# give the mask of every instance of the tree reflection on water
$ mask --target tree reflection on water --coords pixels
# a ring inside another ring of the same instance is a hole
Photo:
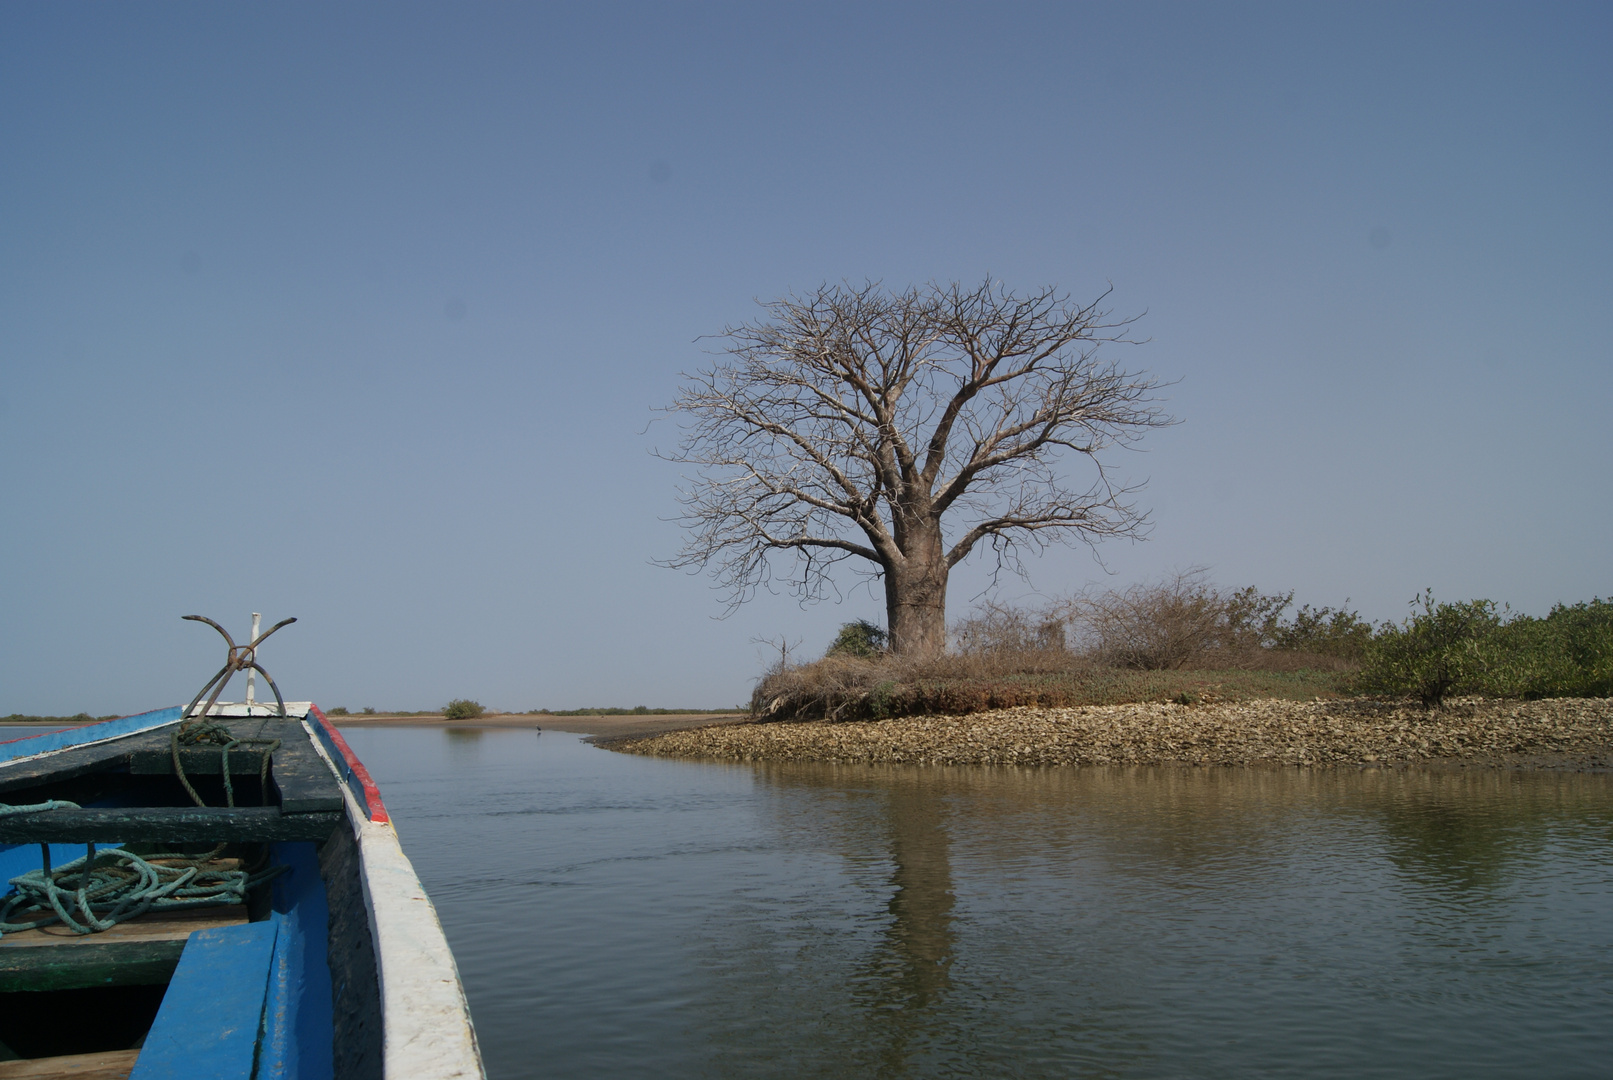
[[[834,848],[866,888],[859,894],[882,908],[878,932],[864,936],[849,926],[841,928],[863,944],[839,980],[848,1010],[829,1010],[837,1035],[847,1037],[842,1065],[864,1074],[898,1076],[914,1074],[913,1055],[937,1036],[951,1041],[953,1019],[941,1013],[952,985],[951,972],[957,944],[949,814],[952,786],[921,769],[843,770],[837,767],[776,765],[759,767],[759,774],[777,788],[806,800],[790,799],[786,829],[807,836],[806,843]],[[822,1002],[798,1002],[804,1014],[822,1011]],[[863,927],[876,912],[866,909],[854,925]]]
[[[860,766],[799,763],[752,765],[779,850],[804,853],[826,878],[770,907],[774,939],[754,925],[744,959],[730,952],[724,983],[748,968],[753,1020],[733,1022],[721,1059],[732,1066],[756,1056],[757,1016],[794,1032],[793,1075],[926,1076],[942,1074],[1048,1076],[1242,1075],[1250,1067],[1283,1070],[1291,1045],[1346,1058],[1364,1070],[1458,1054],[1463,1046],[1448,1014],[1477,1008],[1507,1031],[1522,1003],[1539,1001],[1543,1017],[1573,1010],[1549,972],[1557,939],[1574,940],[1591,985],[1603,978],[1596,946],[1607,937],[1572,898],[1542,909],[1529,882],[1542,875],[1569,883],[1593,836],[1613,833],[1613,805],[1606,777],[1336,770],[1064,769]],[[1591,859],[1582,885],[1588,897],[1605,893],[1604,859]],[[788,953],[769,984],[756,977],[771,957]],[[1355,1039],[1362,1022],[1387,1033],[1375,1043]]]
[[[955,900],[951,871],[945,807],[940,793],[917,777],[907,777],[885,789],[885,813],[892,870],[888,910],[891,917],[881,943],[858,977],[856,999],[884,1030],[879,1075],[899,1075],[904,1072],[911,1040],[924,1028],[924,1015],[951,988],[950,973],[956,942],[953,915]]]

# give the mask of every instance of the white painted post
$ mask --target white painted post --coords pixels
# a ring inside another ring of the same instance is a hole
[[[246,712],[249,717],[255,700],[255,669],[248,668],[245,695]],[[248,641],[255,641],[259,633],[260,619],[260,613],[252,612],[251,636]]]

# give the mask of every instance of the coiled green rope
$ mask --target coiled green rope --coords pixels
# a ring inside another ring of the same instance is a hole
[[[78,935],[98,932],[151,911],[163,911],[244,903],[247,891],[286,870],[282,865],[252,872],[213,865],[227,845],[220,844],[199,858],[175,853],[140,856],[117,848],[96,852],[93,843],[84,857],[52,870],[44,867],[9,880],[14,890],[0,899],[0,935],[27,930],[60,922]],[[282,744],[280,739],[238,738],[227,728],[204,716],[192,718],[174,729],[169,743],[176,775],[197,806],[206,805],[184,771],[180,753],[181,745],[219,744],[227,806],[236,805],[228,757],[231,750],[242,745],[261,745],[260,791],[266,793],[271,756]],[[61,799],[28,805],[0,805],[0,816],[80,808],[79,804]],[[77,888],[60,885],[77,876]]]
[[[9,879],[14,889],[0,909],[0,935],[61,923],[77,935],[98,932],[151,911],[166,911],[244,903],[248,890],[279,875],[286,867],[276,866],[254,872],[214,865],[215,851],[200,857],[170,853],[141,856],[121,849],[108,849],[89,853],[48,873],[43,868]]]

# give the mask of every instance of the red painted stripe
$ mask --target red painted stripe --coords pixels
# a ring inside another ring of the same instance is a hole
[[[345,740],[317,706],[311,706],[311,714],[317,719],[362,788],[371,822],[388,823],[390,819],[375,783],[365,767]]]
[[[42,731],[33,733],[13,739],[0,740],[0,745],[5,745],[16,742],[19,742],[45,735],[57,733],[61,731],[76,730],[76,726],[75,728],[52,729],[48,731]]]

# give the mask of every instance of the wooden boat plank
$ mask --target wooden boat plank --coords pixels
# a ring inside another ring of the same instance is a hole
[[[277,931],[277,922],[269,921],[197,932],[189,941],[131,1075],[132,1080],[188,1080],[195,1077],[250,1079],[253,1074]]]
[[[225,808],[201,807],[140,807],[101,809],[62,809],[0,818],[0,843],[35,843],[228,842],[323,841],[343,819],[343,813],[335,811],[283,814],[278,806]]]
[[[358,841],[348,828],[335,831],[329,841],[318,853],[319,870],[326,889],[328,908],[328,969],[332,982],[343,989],[333,998],[333,1075],[349,1080],[382,1080],[384,1025],[374,943],[370,924]]]
[[[291,814],[342,810],[343,802],[338,781],[313,748],[299,718],[270,717],[222,722],[236,737],[261,740],[279,739],[281,745],[272,752],[271,777],[281,811]],[[130,772],[139,775],[168,775],[172,773],[172,752],[167,733],[157,733],[158,741],[134,746],[129,763]],[[223,756],[216,745],[181,750],[181,759],[187,774],[221,775]],[[231,776],[257,775],[261,769],[261,742],[258,749],[251,749],[252,744],[232,751],[229,756]]]
[[[45,784],[69,780],[93,773],[120,771],[126,768],[133,741],[142,736],[130,737],[79,749],[64,750],[45,757],[30,759],[11,764],[0,763],[0,795]]]
[[[139,748],[130,753],[128,762],[129,772],[135,775],[173,775],[172,749],[166,745],[160,748]],[[210,747],[181,749],[181,762],[188,775],[221,775],[223,758],[219,747]],[[257,776],[261,771],[262,752],[237,748],[228,755],[231,776]]]
[[[171,728],[136,734],[81,749],[69,749],[9,766],[0,764],[0,795],[46,784],[57,783],[100,772],[127,772],[134,775],[172,775]],[[271,777],[284,813],[298,814],[342,810],[343,804],[339,783],[314,749],[299,719],[274,717],[236,720],[223,725],[240,739],[281,739],[281,746],[272,752]],[[223,755],[219,746],[208,744],[181,749],[181,760],[187,774],[216,776],[222,773]],[[230,774],[234,776],[256,776],[261,770],[263,748],[248,744],[229,753]]]
[[[140,775],[166,775],[172,773],[172,726],[160,730],[137,734],[80,750],[69,750],[17,766],[22,769],[28,765],[50,766],[54,763],[70,762],[74,755],[102,752],[112,755],[122,755],[131,772]],[[181,756],[187,772],[217,775],[221,772],[222,744],[208,743],[182,745]],[[273,728],[264,721],[239,721],[222,725],[240,739],[284,738],[279,725],[284,723],[275,719]],[[257,743],[248,743],[232,750],[229,755],[232,775],[259,771],[264,746]],[[305,738],[299,726],[296,733],[299,738]]]
[[[181,708],[176,706],[74,728],[50,731],[0,744],[0,766],[16,760],[73,747],[86,746],[151,730],[161,729],[179,719]]]
[[[0,1080],[126,1080],[138,1057],[140,1050],[119,1050],[93,1053],[0,1062]]]
[[[243,904],[149,914],[91,935],[78,935],[59,923],[0,936],[0,992],[65,990],[96,986],[165,984],[171,978],[190,935],[196,931],[245,924],[248,916]]]
[[[227,905],[214,907],[150,913],[115,925],[108,930],[89,935],[78,935],[59,923],[49,925],[31,930],[7,933],[0,937],[0,949],[48,946],[72,946],[95,942],[126,941],[184,941],[195,930],[239,924],[249,921],[245,905]]]
[[[169,775],[173,773],[170,727],[156,731],[133,734],[79,749],[68,749],[9,765],[0,762],[0,793],[72,779],[95,772],[127,772],[137,775]],[[202,775],[220,775],[222,755],[218,746],[207,745],[181,749],[182,761],[187,772]],[[257,774],[261,767],[261,751],[243,748],[230,752],[231,775]]]
[[[278,791],[280,808],[285,814],[300,814],[327,811],[342,811],[344,802],[339,781],[313,747],[299,723],[294,737],[288,735],[282,747],[275,752],[271,773],[272,783]]]
[[[79,946],[62,948],[0,948],[0,993],[52,991],[104,986],[137,985],[161,985],[169,982],[182,955],[186,941],[174,940],[103,942],[91,941]]]

